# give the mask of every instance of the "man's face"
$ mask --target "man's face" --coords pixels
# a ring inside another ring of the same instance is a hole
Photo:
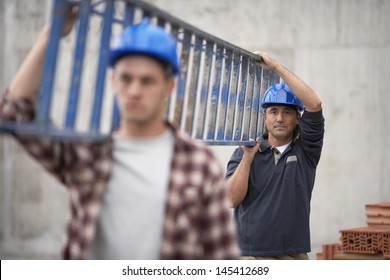
[[[264,121],[270,137],[274,137],[273,138],[279,141],[284,141],[288,142],[292,139],[294,131],[298,123],[299,119],[299,113],[295,109],[290,107],[284,106],[274,105],[276,106],[271,106],[267,108],[264,114]]]
[[[116,94],[121,116],[121,122],[138,125],[146,125],[155,122],[161,121],[164,113],[164,106],[166,97],[170,95],[174,85],[174,79],[166,77],[160,64],[153,59],[145,56],[132,55],[121,58],[116,63],[113,71],[112,82],[113,88]]]

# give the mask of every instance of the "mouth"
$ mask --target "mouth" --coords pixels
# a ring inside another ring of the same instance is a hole
[[[137,103],[126,103],[125,105],[126,109],[131,110],[141,110],[142,108],[141,104]]]

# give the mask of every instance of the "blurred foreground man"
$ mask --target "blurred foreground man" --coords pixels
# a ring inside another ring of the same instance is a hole
[[[120,110],[121,119],[119,127],[107,141],[98,143],[82,142],[64,142],[43,137],[30,137],[15,135],[30,154],[67,187],[70,195],[70,215],[63,252],[64,259],[235,259],[240,257],[221,166],[208,148],[192,140],[170,123],[164,121],[165,103],[175,86],[175,75],[180,71],[175,40],[160,27],[152,26],[145,20],[139,24],[124,29],[117,39],[110,52],[110,64],[112,68],[112,84]],[[0,121],[32,121],[35,114],[34,107],[41,79],[43,59],[48,41],[49,27],[45,27],[0,101]],[[76,8],[70,8],[63,30],[64,37],[71,32],[77,15]]]

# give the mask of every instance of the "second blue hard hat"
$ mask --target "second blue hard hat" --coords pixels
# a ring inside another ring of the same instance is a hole
[[[177,54],[176,42],[174,38],[161,27],[150,25],[150,21],[148,18],[144,18],[139,24],[133,25],[126,28],[120,34],[111,48],[110,53],[110,65],[113,66],[117,60],[119,58],[126,55],[139,54],[150,56],[168,63],[172,68],[173,74],[177,74],[180,69],[180,65]]]
[[[304,106],[303,104],[295,95],[284,81],[281,82],[273,85],[268,88],[265,93],[261,104],[262,108],[266,109],[265,108],[271,105],[284,105],[295,106],[299,112],[303,111],[304,110]]]

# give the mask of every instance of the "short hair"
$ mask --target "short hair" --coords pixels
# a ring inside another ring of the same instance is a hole
[[[300,115],[301,113],[298,106],[297,106],[290,104],[285,104],[273,103],[270,103],[266,104],[264,108],[264,113],[268,107],[277,106],[281,106],[288,107],[297,111],[299,114]]]

